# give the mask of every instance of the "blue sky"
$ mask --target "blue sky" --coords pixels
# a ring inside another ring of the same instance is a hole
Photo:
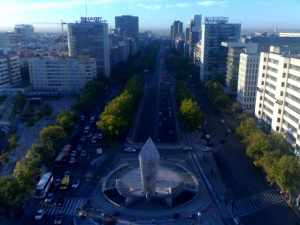
[[[162,29],[167,29],[172,21],[176,19],[182,20],[186,24],[194,14],[201,14],[205,16],[228,16],[232,22],[238,22],[242,23],[243,28],[270,28],[277,26],[280,28],[300,28],[300,0],[86,0],[88,3],[88,16],[101,16],[108,21],[111,27],[114,27],[114,15],[128,14],[140,16],[140,25],[142,29],[151,29],[155,28]],[[34,23],[38,24],[49,23],[57,23],[63,20],[67,22],[72,22],[78,19],[85,14],[84,0],[0,0],[0,27],[11,27],[15,24],[20,23]]]

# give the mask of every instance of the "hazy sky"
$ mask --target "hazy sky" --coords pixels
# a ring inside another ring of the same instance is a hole
[[[300,28],[300,0],[86,0],[88,4],[88,16],[101,16],[108,21],[112,28],[114,25],[114,16],[124,14],[136,15],[140,17],[140,27],[143,29],[151,29],[155,28],[162,29],[168,29],[173,20],[178,19],[182,21],[186,24],[194,14],[201,14],[205,16],[228,16],[232,22],[238,22],[242,23],[243,28],[270,28],[277,26],[280,28]],[[0,0],[0,27],[11,27],[15,24],[22,23],[32,23],[40,26],[44,23],[58,23],[62,20],[68,22],[72,22],[79,19],[79,17],[85,15],[85,0]]]

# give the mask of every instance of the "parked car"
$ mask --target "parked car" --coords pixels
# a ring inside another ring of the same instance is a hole
[[[71,185],[73,186],[71,186],[73,190],[79,189],[78,188],[80,185],[80,179],[79,179],[75,180],[75,182]]]
[[[42,220],[45,214],[45,210],[43,209],[39,209],[36,214],[34,218],[36,219],[34,220]]]

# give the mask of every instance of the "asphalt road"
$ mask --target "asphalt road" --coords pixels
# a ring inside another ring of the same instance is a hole
[[[176,116],[174,108],[173,100],[174,90],[174,82],[170,76],[165,69],[165,49],[162,47],[158,55],[156,65],[156,69],[154,73],[145,75],[145,82],[144,95],[142,100],[140,112],[138,116],[138,119],[135,125],[136,127],[133,137],[134,142],[141,143],[145,142],[150,136],[156,143],[173,143],[178,141],[178,136],[176,128]]]
[[[222,115],[215,110],[213,108],[202,90],[193,90],[196,94],[202,110],[206,113],[206,122],[205,131],[211,135],[213,145],[216,150],[214,154],[226,185],[228,192],[225,198],[234,202],[236,202],[256,195],[259,193],[265,193],[274,188],[269,185],[266,180],[263,173],[260,169],[254,167],[251,161],[246,155],[244,146],[240,144],[236,137],[232,134],[228,136],[226,132],[227,128],[226,122],[221,123]],[[295,225],[300,224],[300,220],[296,215],[291,208],[289,208],[285,202],[283,202],[249,214],[239,219],[243,225]],[[221,141],[225,139],[225,144]]]

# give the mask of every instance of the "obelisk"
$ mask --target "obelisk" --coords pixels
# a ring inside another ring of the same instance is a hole
[[[141,178],[142,188],[143,193],[144,193],[147,200],[150,200],[151,197],[155,195],[157,176],[158,175],[160,156],[158,150],[153,142],[151,138],[149,138],[144,145],[141,150],[139,154],[139,162]]]

